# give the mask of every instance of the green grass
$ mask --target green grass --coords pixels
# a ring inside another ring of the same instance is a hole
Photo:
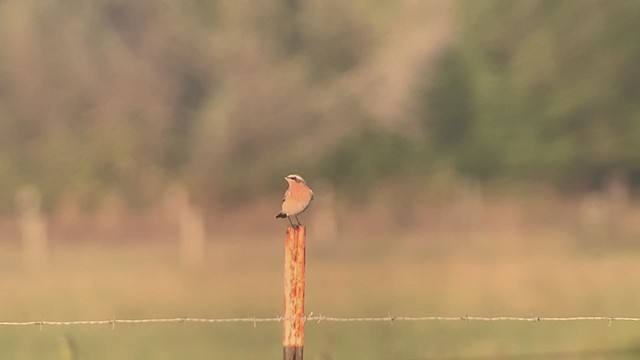
[[[438,248],[428,241],[398,240],[394,242],[356,241],[317,245],[310,238],[307,263],[307,313],[341,316],[432,315],[460,316],[464,315],[565,316],[581,315],[640,316],[640,288],[636,279],[640,269],[640,253],[622,252],[584,254],[537,239],[528,239],[525,250],[479,239]],[[204,267],[198,271],[182,269],[174,247],[164,244],[55,246],[49,267],[42,273],[31,273],[22,267],[20,250],[8,245],[0,249],[0,320],[62,320],[161,317],[227,317],[276,316],[282,312],[282,243],[275,240],[210,243]],[[530,358],[581,358],[632,359],[640,357],[640,324],[634,323],[579,322],[569,323],[482,323],[478,322],[358,323],[308,322],[305,337],[305,359],[335,359]],[[199,324],[175,324],[118,325],[113,331],[110,326],[46,327],[0,327],[0,359],[72,359],[67,354],[75,352],[79,359],[281,359],[281,324],[275,323]]]

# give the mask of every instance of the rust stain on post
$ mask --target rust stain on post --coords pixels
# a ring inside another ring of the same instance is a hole
[[[285,246],[284,292],[284,327],[283,338],[284,360],[301,360],[303,355],[304,327],[304,305],[305,283],[305,263],[306,229],[304,226],[294,227],[289,226],[286,231]]]

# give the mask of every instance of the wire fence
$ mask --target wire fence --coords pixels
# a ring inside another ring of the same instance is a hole
[[[311,313],[303,318],[305,322],[395,322],[444,322],[448,321],[457,322],[547,322],[566,322],[595,321],[608,322],[609,327],[614,322],[640,322],[640,317],[583,316],[555,317],[534,317],[504,316],[489,317],[485,316],[396,316],[391,315],[380,317],[348,317],[328,316]],[[249,317],[227,318],[204,318],[184,317],[162,318],[120,319],[55,321],[48,320],[28,321],[0,321],[0,326],[39,326],[41,330],[45,326],[71,326],[94,325],[108,325],[115,329],[117,324],[135,324],[180,323],[184,324],[191,323],[251,323],[255,326],[259,323],[281,322],[287,319],[281,316],[273,317]]]

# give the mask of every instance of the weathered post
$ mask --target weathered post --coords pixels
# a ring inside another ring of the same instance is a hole
[[[303,360],[304,323],[305,265],[306,228],[302,226],[293,227],[289,226],[286,231],[285,248],[284,291],[283,346],[284,360]]]
[[[15,201],[20,213],[20,220],[23,248],[26,265],[29,269],[35,271],[40,270],[46,266],[48,259],[49,242],[46,219],[41,210],[41,195],[37,188],[30,186],[25,186],[20,189],[16,195]]]
[[[197,268],[202,264],[204,256],[206,244],[206,240],[205,223],[202,208],[192,203],[188,190],[181,183],[170,186],[165,194],[165,206],[171,217],[177,217],[177,223],[179,231],[180,253],[184,265],[191,268]]]

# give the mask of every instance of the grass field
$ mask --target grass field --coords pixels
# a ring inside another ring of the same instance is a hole
[[[307,253],[307,313],[340,316],[432,315],[525,316],[568,316],[581,315],[640,316],[640,251],[632,247],[583,251],[563,237],[535,235],[515,241],[477,236],[462,240],[450,238],[424,239],[414,235],[387,241],[375,237],[320,244],[310,238]],[[165,242],[129,244],[85,243],[54,246],[49,266],[41,273],[30,272],[23,268],[20,249],[11,241],[0,246],[0,320],[64,320],[159,317],[225,317],[278,316],[282,310],[282,241],[276,232],[263,239],[210,241],[204,267],[196,271],[182,268],[174,246]],[[307,323],[304,358],[312,360],[341,359],[491,359],[495,358],[632,359],[640,358],[640,323],[575,322],[569,323],[468,323],[460,322],[374,323]],[[277,323],[243,324],[159,324],[104,326],[60,327],[0,327],[0,359],[281,359],[281,325]]]

